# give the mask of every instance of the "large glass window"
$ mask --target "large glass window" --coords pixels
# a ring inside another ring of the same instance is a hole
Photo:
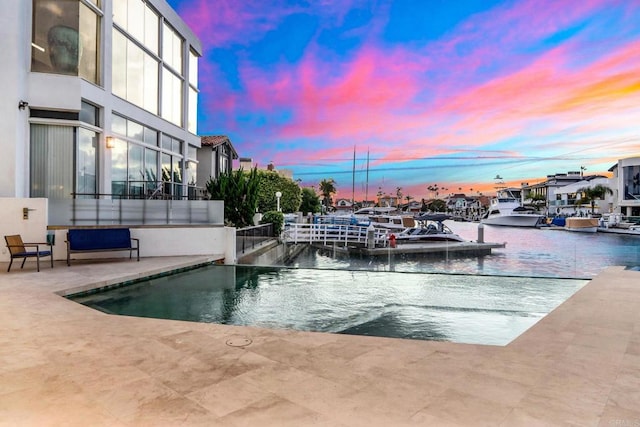
[[[190,50],[189,53],[189,82],[193,87],[198,88],[198,57],[194,51]]]
[[[183,71],[183,51],[182,53],[183,42],[182,38],[168,25],[164,22],[163,29],[163,41],[162,56],[164,63],[170,66],[176,72],[182,76]]]
[[[155,114],[158,112],[158,100],[157,96],[158,80],[158,63],[155,59],[118,31],[113,32],[113,46],[112,89],[114,94]]]
[[[153,54],[158,55],[158,39],[159,17],[151,7],[141,0],[114,0],[113,8],[114,14],[114,21],[118,26],[140,42]]]
[[[188,131],[194,134],[197,134],[197,114],[198,96],[198,92],[193,88],[189,86],[188,111]]]
[[[82,101],[81,104],[81,108],[79,116],[80,120],[81,121],[97,127],[101,126],[100,125],[99,108],[89,103]]]
[[[178,126],[182,126],[182,80],[166,68],[163,68],[162,104],[162,117]]]
[[[87,129],[79,128],[77,159],[76,180],[76,192],[79,198],[94,198],[97,191],[97,170],[96,163],[97,153],[96,149],[99,136],[96,132]]]
[[[147,184],[147,187],[150,191],[151,196],[157,190],[160,181],[158,175],[158,152],[147,148],[145,151],[145,176]]]
[[[59,199],[66,198],[71,198],[74,191],[74,151],[75,127],[32,124],[30,130],[30,196]]]
[[[112,133],[119,136],[117,143],[112,153],[112,192],[116,195],[135,198],[181,198],[183,193],[183,142],[162,133],[162,137],[159,141],[160,132],[117,115],[114,115],[112,121]],[[195,147],[189,151],[192,155],[195,162]]]
[[[623,167],[623,174],[624,196],[624,200],[640,200],[640,165],[633,166]]]
[[[116,138],[114,148],[111,149],[111,160],[112,164],[111,168],[112,186],[112,194],[115,196],[126,196],[128,187],[127,182],[127,162],[128,142]]]
[[[128,171],[129,191],[129,195],[136,198],[144,198],[144,184],[145,180],[144,169],[144,148],[135,144],[129,144],[128,161]]]
[[[43,197],[55,199],[76,197],[81,198],[94,198],[97,191],[97,148],[98,134],[91,130],[66,126],[38,124],[32,124],[30,130],[31,139],[30,144],[30,197]]]
[[[32,38],[32,51],[31,70],[35,72],[41,72],[79,76],[94,83],[99,83],[98,67],[99,47],[100,12],[95,1],[90,2],[95,5],[90,7],[80,0],[33,0]]]

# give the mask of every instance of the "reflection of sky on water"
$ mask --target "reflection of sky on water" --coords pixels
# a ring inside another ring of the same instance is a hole
[[[504,345],[526,330],[585,284],[584,280],[546,279],[385,272],[305,269],[285,269],[261,267],[210,266],[172,276],[165,277],[82,298],[81,302],[98,309],[119,314],[162,318],[313,331]]]
[[[291,264],[303,268],[317,268],[414,272],[435,272],[473,274],[576,278],[592,278],[607,267],[615,265],[628,266],[640,266],[640,236],[633,236],[602,233],[580,233],[561,230],[484,226],[485,242],[507,243],[504,249],[493,249],[492,254],[484,257],[466,256],[392,256],[372,258],[360,258],[335,255],[328,251],[307,250]],[[447,221],[447,225],[455,232],[466,239],[473,240],[477,239],[478,224]]]

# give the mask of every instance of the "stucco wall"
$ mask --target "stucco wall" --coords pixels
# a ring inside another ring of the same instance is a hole
[[[3,236],[9,235],[20,234],[24,242],[45,242],[47,231],[47,218],[48,200],[45,198],[0,198],[0,233],[2,236],[0,254],[0,261],[7,262],[11,259]],[[28,208],[28,219],[23,219],[23,209]]]
[[[185,226],[131,227],[132,237],[140,238],[140,257],[204,255],[223,255],[227,264],[233,264],[236,260],[235,228],[218,225],[211,226]],[[44,198],[0,198],[0,231],[2,236],[16,234],[20,234],[25,242],[45,242],[48,233],[55,233],[55,243],[53,250],[55,260],[66,260],[66,229],[47,230],[47,220],[48,200]],[[128,252],[124,251],[87,254],[73,254],[72,259],[79,259],[115,257],[129,257]],[[0,253],[0,262],[6,262],[10,260],[9,253],[3,238]],[[28,209],[29,219],[23,219],[23,207]]]

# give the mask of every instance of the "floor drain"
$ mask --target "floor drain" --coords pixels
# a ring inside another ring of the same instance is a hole
[[[252,340],[248,338],[240,337],[233,337],[235,338],[231,338],[226,341],[226,345],[233,347],[245,347],[251,344]]]

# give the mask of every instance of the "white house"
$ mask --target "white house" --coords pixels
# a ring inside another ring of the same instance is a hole
[[[0,64],[0,200],[0,234],[22,234],[25,241],[43,241],[45,232],[61,234],[56,241],[64,242],[64,230],[50,225],[77,225],[79,213],[93,209],[98,213],[81,225],[103,224],[101,217],[117,218],[119,224],[162,224],[163,218],[175,225],[178,204],[183,218],[192,219],[197,208],[205,228],[139,227],[131,232],[136,237],[143,236],[142,256],[226,253],[226,259],[235,259],[235,231],[223,227],[222,201],[183,201],[195,186],[198,166],[197,153],[202,143],[197,133],[198,81],[198,58],[203,54],[200,41],[165,0],[0,0]],[[64,259],[64,243],[54,247],[55,259]],[[113,215],[101,215],[98,206],[119,210]],[[68,206],[84,204],[85,208],[68,213]],[[0,261],[9,258],[4,247],[0,252]],[[62,215],[56,216],[54,206],[63,206]],[[172,244],[154,244],[159,239]]]
[[[640,217],[640,157],[632,157],[618,160],[617,164],[611,167],[609,171],[613,173],[612,181],[615,183],[614,212],[627,216]]]
[[[96,194],[123,196],[145,195],[164,181],[163,191],[173,198],[183,197],[197,170],[196,152],[200,145],[197,129],[198,62],[202,49],[198,39],[165,0],[0,0],[0,37],[3,41],[0,74],[0,147],[3,154],[0,158],[0,197],[40,197],[50,199],[92,197]]]
[[[555,203],[555,214],[564,215],[577,215],[581,214],[588,215],[591,211],[591,202],[587,203],[578,203],[583,196],[580,190],[587,188],[593,188],[598,185],[604,186],[613,190],[610,179],[603,177],[599,177],[593,179],[580,181],[560,187],[554,189],[554,193],[556,198]],[[614,196],[607,194],[603,200],[594,200],[594,210],[596,214],[601,214],[613,212],[613,206]]]

